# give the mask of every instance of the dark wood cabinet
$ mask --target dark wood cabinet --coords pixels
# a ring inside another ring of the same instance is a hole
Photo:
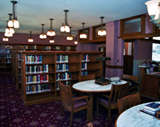
[[[158,74],[147,74],[146,71],[147,68],[140,67],[141,71],[141,84],[140,82],[141,87],[141,91],[140,91],[142,95],[149,96],[147,97],[153,98],[159,100],[160,98],[160,75]]]

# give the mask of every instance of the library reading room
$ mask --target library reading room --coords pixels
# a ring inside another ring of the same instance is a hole
[[[30,0],[23,1],[19,0],[0,0],[1,5],[0,24],[0,118],[0,126],[3,127],[160,127],[160,0],[123,0],[119,1],[115,0],[110,1],[100,0],[102,1],[94,0],[50,0],[46,1],[42,0],[38,0],[34,1]]]

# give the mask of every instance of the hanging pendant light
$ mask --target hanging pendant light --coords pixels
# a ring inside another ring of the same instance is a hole
[[[2,40],[5,41],[9,41],[9,39],[8,38],[4,36]]]
[[[65,33],[65,32],[68,33],[70,32],[70,28],[67,21],[67,12],[69,12],[69,10],[64,10],[65,14],[65,24],[64,22],[60,28],[60,32]]]
[[[13,21],[13,26],[11,26],[7,25],[10,27],[19,28],[19,22],[16,15],[15,10],[15,4],[19,3],[16,1],[11,1],[11,2],[13,5],[13,16],[12,23]]]
[[[9,37],[13,37],[13,35],[10,31],[9,33],[4,33],[4,36]]]
[[[101,26],[99,30],[98,31],[98,35],[101,36],[105,36],[106,35],[106,31],[104,27],[103,29],[103,18],[105,17],[100,17],[101,19]]]
[[[159,27],[160,30],[160,1],[158,0],[151,0],[144,3],[147,5],[147,10],[149,15],[151,19],[150,21],[158,27]]]
[[[54,43],[54,38],[52,37],[54,36],[50,37],[49,43]]]
[[[9,28],[7,25],[5,31],[4,36],[7,37],[13,37],[14,31],[14,29],[13,28]],[[7,23],[8,25],[8,20]]]
[[[52,23],[53,19],[51,17],[50,22],[50,28],[47,32],[47,36],[55,36],[56,33],[55,32],[52,28]]]
[[[71,34],[71,28],[73,27],[70,27],[70,32],[66,39],[69,41],[72,41],[73,40],[73,36]]]
[[[32,31],[30,31],[30,36],[28,40],[28,42],[33,42],[34,41],[32,37]]]
[[[13,26],[12,14],[8,14],[9,16],[8,27],[13,27],[14,25]]]
[[[42,25],[42,32],[39,37],[41,38],[39,39],[46,39],[47,37],[45,33],[44,32],[44,24],[40,24]]]
[[[77,34],[76,36],[76,40],[75,38],[74,44],[78,44],[77,38]]]
[[[82,31],[79,37],[81,38],[79,39],[86,39],[87,37],[87,35],[84,31],[84,24],[86,23],[82,23]]]
[[[5,29],[5,33],[10,33],[14,34],[15,32],[16,31],[12,28],[14,27],[8,27],[8,24]],[[7,25],[8,23],[10,21],[7,21]]]

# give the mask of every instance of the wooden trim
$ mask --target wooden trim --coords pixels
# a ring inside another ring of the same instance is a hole
[[[94,43],[105,44],[106,42],[106,37],[102,37],[104,38],[99,38],[92,40],[80,40],[79,43]]]
[[[117,69],[123,69],[124,67],[125,66],[115,65],[107,65],[104,67],[108,68]]]
[[[124,37],[122,36],[128,36],[135,35],[144,34],[145,32],[145,16],[147,15],[144,14],[142,15],[140,15],[128,18],[121,20],[120,21],[120,36]],[[141,18],[141,31],[140,32],[130,33],[124,33],[124,22],[129,20],[136,19],[137,18]]]
[[[132,39],[144,39],[146,37],[152,37],[159,36],[160,34],[160,33],[150,33],[146,34],[143,34],[137,35],[123,36],[117,38],[122,38],[123,40]]]

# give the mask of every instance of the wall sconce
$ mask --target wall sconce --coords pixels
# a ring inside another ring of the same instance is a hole
[[[158,27],[160,28],[160,1],[158,0],[152,0],[148,1],[145,3],[147,6],[148,13],[151,18],[151,20],[150,21]]]
[[[15,4],[19,3],[16,1],[11,1],[11,2],[13,5],[13,18],[12,20],[12,15],[10,14],[9,22],[8,23],[8,27],[20,28],[19,27],[19,22],[16,15],[15,10]]]
[[[28,40],[28,42],[33,42],[34,41],[32,37],[32,31],[30,31],[30,36]]]
[[[67,12],[69,12],[69,10],[64,10],[65,14],[65,23],[61,25],[63,26],[60,27],[60,32],[65,33],[65,32],[68,33],[70,32],[70,28],[67,21]]]
[[[101,26],[99,30],[98,29],[98,34],[99,36],[103,36],[106,35],[106,31],[103,27],[103,18],[105,17],[100,17],[101,19]]]
[[[42,25],[42,32],[39,37],[41,38],[39,39],[46,39],[47,37],[45,33],[44,32],[44,24],[40,24]]]
[[[79,39],[86,39],[87,37],[87,35],[84,30],[84,24],[86,23],[82,23],[82,31],[79,37],[81,38]]]
[[[50,22],[50,28],[47,32],[47,36],[55,36],[56,33],[55,32],[52,28],[52,23],[53,19],[51,17]]]

